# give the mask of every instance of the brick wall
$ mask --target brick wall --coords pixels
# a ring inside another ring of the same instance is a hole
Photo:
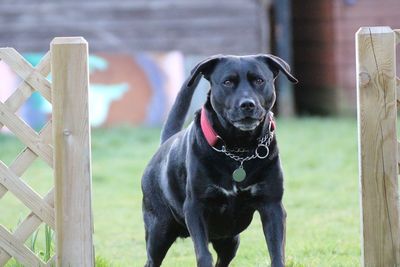
[[[296,102],[298,110],[302,113],[316,113],[321,114],[342,113],[353,114],[356,109],[355,46],[355,33],[362,26],[390,26],[394,28],[400,28],[400,0],[321,0],[317,1],[311,0],[298,1],[293,0],[294,57],[296,73],[301,81],[296,90]]]
[[[334,13],[336,18],[335,33],[336,38],[335,57],[337,86],[340,90],[338,95],[339,107],[342,111],[350,109],[355,110],[356,99],[355,41],[354,37],[357,30],[362,26],[389,26],[394,29],[400,28],[400,0],[382,0],[378,1],[370,0],[359,0],[353,5],[346,5],[344,1],[334,1]],[[397,54],[400,55],[400,47],[398,47]],[[398,56],[397,62],[399,62],[400,57]]]

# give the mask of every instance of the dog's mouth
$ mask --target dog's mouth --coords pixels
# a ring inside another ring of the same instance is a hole
[[[262,120],[262,118],[258,118],[246,117],[240,120],[232,121],[232,123],[234,126],[242,131],[251,131],[257,128],[257,126],[259,126]]]

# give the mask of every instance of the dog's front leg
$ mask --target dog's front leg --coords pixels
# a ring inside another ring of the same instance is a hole
[[[203,214],[203,210],[200,203],[197,202],[190,199],[185,201],[184,207],[185,219],[187,227],[194,244],[195,251],[197,262],[197,267],[212,267],[212,258],[211,254],[208,249],[208,237],[207,228],[204,219]]]
[[[267,244],[271,260],[271,267],[283,267],[285,263],[285,239],[286,213],[282,204],[279,200],[278,202],[265,203],[258,209],[262,221],[263,229]]]

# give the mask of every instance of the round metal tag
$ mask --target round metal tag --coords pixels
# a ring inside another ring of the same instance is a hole
[[[242,182],[246,177],[246,173],[243,167],[240,167],[236,169],[232,174],[233,180],[237,182]]]
[[[269,150],[268,146],[264,144],[261,144],[256,148],[255,153],[258,158],[262,159],[266,158],[269,154]]]

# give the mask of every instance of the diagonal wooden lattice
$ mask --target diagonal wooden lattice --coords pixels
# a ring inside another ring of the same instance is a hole
[[[54,256],[47,264],[39,258],[29,249],[24,244],[25,242],[40,225],[44,222],[54,229],[55,225],[54,204],[54,189],[51,189],[43,199],[27,184],[20,178],[23,174],[37,158],[41,159],[53,168],[52,125],[50,120],[39,133],[34,130],[15,114],[15,113],[31,95],[33,92],[37,91],[47,100],[51,103],[51,83],[45,78],[50,72],[50,53],[46,54],[36,68],[32,67],[19,53],[12,48],[0,48],[0,60],[4,61],[22,80],[21,83],[15,91],[4,103],[0,102],[0,129],[5,126],[18,137],[18,139],[24,143],[26,147],[8,167],[0,160],[0,200],[8,191],[16,196],[31,212],[20,224],[16,230],[12,233],[0,224],[0,266],[4,266],[12,256],[19,262],[26,266],[49,266],[54,264]]]

